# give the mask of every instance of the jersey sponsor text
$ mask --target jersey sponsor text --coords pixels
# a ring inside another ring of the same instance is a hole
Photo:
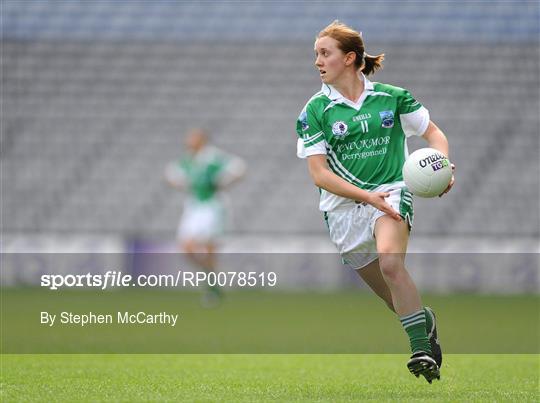
[[[379,146],[386,145],[390,144],[390,136],[386,136],[382,137],[368,139],[365,139],[354,141],[344,144],[340,144],[336,147],[336,151],[339,153],[346,151],[357,150],[363,150],[368,149]]]

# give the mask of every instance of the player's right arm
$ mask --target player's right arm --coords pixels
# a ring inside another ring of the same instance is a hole
[[[326,155],[316,154],[307,157],[309,173],[315,185],[333,194],[353,200],[368,203],[397,221],[401,221],[401,217],[384,199],[390,195],[386,192],[370,192],[357,187],[334,173],[328,167],[326,159]]]

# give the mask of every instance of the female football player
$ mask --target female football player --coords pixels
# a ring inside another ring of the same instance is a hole
[[[413,220],[412,196],[403,182],[402,167],[407,156],[406,137],[422,136],[429,146],[448,156],[448,143],[444,134],[430,119],[429,112],[404,89],[386,84],[372,82],[365,77],[382,68],[383,55],[373,56],[366,54],[361,34],[342,23],[335,21],[319,33],[315,42],[315,63],[323,86],[306,104],[297,120],[298,146],[298,157],[307,159],[309,172],[316,186],[320,188],[320,210],[324,212],[331,239],[336,246],[344,262],[355,270],[373,290],[398,315],[410,341],[412,356],[407,365],[410,371],[417,376],[423,375],[429,383],[439,378],[442,355],[437,339],[435,317],[430,308],[423,308],[418,291],[404,264],[409,234]],[[454,182],[454,178],[443,194],[449,191]]]
[[[186,254],[197,267],[207,272],[211,272],[216,270],[215,254],[218,240],[223,233],[225,217],[223,204],[219,196],[220,191],[230,186],[244,176],[246,170],[244,161],[209,144],[207,133],[201,129],[193,129],[187,135],[185,144],[186,152],[182,158],[169,164],[165,173],[165,177],[169,185],[188,192],[184,205],[184,210],[178,228],[177,234],[179,249]],[[208,292],[203,295],[203,305],[209,307],[218,304],[221,297],[221,291],[216,287],[209,287]]]

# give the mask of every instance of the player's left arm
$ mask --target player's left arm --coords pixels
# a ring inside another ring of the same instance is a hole
[[[427,142],[430,148],[433,148],[439,151],[448,157],[449,155],[449,146],[448,141],[446,137],[439,127],[435,125],[432,121],[430,121],[426,130],[422,136]],[[453,174],[452,178],[448,187],[439,197],[450,191],[455,181]],[[453,173],[455,170],[455,165],[451,163],[452,171]]]
[[[220,189],[224,189],[231,186],[240,180],[245,176],[247,169],[246,163],[240,158],[235,156],[230,156],[224,167],[220,173],[217,179],[217,183]]]
[[[433,148],[439,151],[448,157],[449,155],[449,148],[448,141],[446,137],[442,131],[431,121],[430,121],[426,130],[422,136],[427,142],[430,148]]]

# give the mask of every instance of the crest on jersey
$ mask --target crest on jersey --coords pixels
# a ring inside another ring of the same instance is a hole
[[[381,127],[386,128],[392,128],[394,125],[394,114],[392,110],[387,110],[389,111],[383,111],[379,112],[381,119],[382,122]]]
[[[346,123],[342,121],[336,121],[332,126],[332,132],[334,136],[338,138],[342,138],[346,136],[347,135],[348,127]]]
[[[300,121],[303,132],[309,128],[307,116],[307,112],[303,110],[298,119]]]

